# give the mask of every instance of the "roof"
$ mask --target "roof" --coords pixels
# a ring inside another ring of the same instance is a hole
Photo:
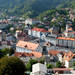
[[[73,30],[72,28],[68,28],[68,31]]]
[[[22,31],[21,30],[17,30],[16,33],[21,33]]]
[[[54,55],[53,56],[58,54],[59,53],[61,52],[56,50],[51,50],[47,53],[50,54]]]
[[[29,42],[23,41],[19,41],[16,46],[19,47],[20,47],[32,50],[36,50],[36,48],[40,45],[38,44],[37,44]]]
[[[53,68],[53,70],[58,71],[70,71],[72,69],[66,68]]]
[[[29,30],[40,32],[48,32],[48,31],[42,28],[34,28]]]
[[[33,51],[30,53],[34,54],[35,57],[40,58],[42,57],[42,53]]]
[[[75,38],[71,38],[63,37],[57,37],[57,39],[66,40],[68,40],[75,41]]]
[[[71,31],[73,32],[68,32],[71,33],[75,33],[75,31]]]
[[[29,53],[23,52],[25,53],[19,52],[15,52],[15,56],[18,57],[26,57],[24,56],[29,57],[35,56],[31,53]]]
[[[66,54],[65,55],[65,60],[70,61],[75,55],[75,54],[70,51]]]
[[[18,33],[18,37],[24,37],[28,34],[24,33],[20,33],[19,35]]]

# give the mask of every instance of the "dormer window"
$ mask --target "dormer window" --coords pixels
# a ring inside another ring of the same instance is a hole
[[[27,45],[23,46],[26,47],[27,47]]]

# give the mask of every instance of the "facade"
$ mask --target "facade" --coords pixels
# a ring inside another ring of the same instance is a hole
[[[47,71],[47,69],[46,65],[40,64],[42,63],[36,63],[38,64],[34,64],[32,67],[32,73],[31,71],[30,75],[46,75]]]
[[[59,46],[71,48],[75,48],[75,39],[73,38],[61,37],[57,37],[57,40],[56,45]]]
[[[53,27],[48,30],[51,34],[59,34],[59,28],[55,27]]]
[[[16,46],[16,52],[22,52],[31,53],[33,51],[37,52],[41,52],[42,54],[42,47],[38,44],[29,42],[23,41],[19,41]]]
[[[40,23],[40,21],[36,19],[34,19],[28,18],[30,19],[26,19],[25,22],[26,26],[27,24],[32,25],[33,25],[37,23]]]
[[[75,62],[75,54],[70,51],[69,52],[65,54],[65,65],[67,68],[72,67],[73,67],[73,63]]]
[[[28,31],[28,35],[29,35],[43,39],[45,38],[47,34],[47,30],[40,28],[34,28],[29,30]]]
[[[11,42],[7,41],[1,41],[0,44],[0,49],[8,48],[12,48],[12,46]]]
[[[72,20],[74,20],[75,18],[75,10],[71,10],[69,13],[71,21]]]

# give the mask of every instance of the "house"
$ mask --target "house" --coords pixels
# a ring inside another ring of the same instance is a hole
[[[75,10],[70,10],[69,15],[70,15],[70,19],[73,20],[75,19]]]
[[[15,34],[16,39],[21,32],[22,34],[22,31],[21,30],[17,30]]]
[[[55,50],[51,50],[47,53],[49,54],[45,56],[45,65],[48,63],[53,64],[51,65],[56,66],[56,62],[58,61],[58,56],[56,55],[60,52]]]
[[[8,48],[12,48],[12,43],[9,41],[0,41],[0,49]]]
[[[48,31],[42,28],[32,28],[34,29],[29,29],[28,31],[28,35],[29,35],[40,38],[40,39],[44,39],[46,36]]]
[[[67,68],[72,67],[73,67],[73,63],[75,62],[75,54],[70,51],[66,53],[65,56],[65,65]]]
[[[32,66],[32,73],[31,71],[30,75],[46,75],[47,73],[47,69],[46,65],[39,63],[35,64]]]
[[[31,53],[33,51],[37,52],[41,52],[42,54],[42,47],[38,44],[29,42],[23,41],[19,41],[16,45],[16,52],[22,52]]]
[[[70,70],[71,72],[71,69],[67,68],[54,68],[52,69],[55,74],[56,75],[61,74],[65,74],[63,75],[67,74],[71,74]],[[59,72],[58,73],[58,74],[55,73]]]
[[[52,34],[59,34],[59,28],[55,27],[53,27],[47,30]]]
[[[75,48],[75,38],[71,38],[63,37],[57,37],[56,40],[57,38],[56,45],[58,46],[71,48]]]
[[[29,18],[25,20],[25,24],[28,25],[26,24],[33,25],[37,23],[40,23],[40,21],[36,19],[33,19]]]

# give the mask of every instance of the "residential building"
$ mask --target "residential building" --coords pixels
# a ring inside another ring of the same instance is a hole
[[[69,15],[70,15],[70,19],[73,20],[75,19],[75,10],[70,10]]]
[[[25,20],[25,24],[28,25],[26,24],[33,25],[37,23],[40,23],[40,21],[36,19],[33,19],[29,18]]]
[[[66,53],[65,56],[65,65],[67,68],[72,67],[73,67],[73,63],[75,62],[75,54],[70,51]]]
[[[45,65],[48,63],[53,64],[51,65],[56,66],[56,62],[58,61],[58,56],[56,55],[60,52],[55,50],[51,50],[47,53],[49,54],[45,56]]]
[[[47,30],[52,34],[59,34],[59,28],[55,27],[53,27]]]
[[[71,48],[75,48],[75,38],[71,38],[63,37],[57,37],[57,40],[56,45],[59,46]]]
[[[42,47],[38,44],[29,42],[23,41],[19,41],[16,45],[16,52],[22,52],[31,53],[33,51],[37,52],[41,52],[42,54]]]
[[[12,43],[9,41],[0,41],[0,49],[8,48],[12,48]]]
[[[40,39],[44,39],[46,36],[48,31],[42,28],[32,28],[34,29],[29,29],[28,31],[28,35],[29,35],[40,38]]]

